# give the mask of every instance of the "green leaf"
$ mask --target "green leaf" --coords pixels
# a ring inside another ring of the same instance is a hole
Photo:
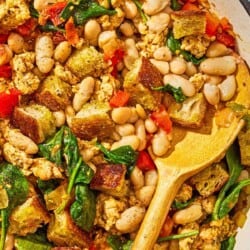
[[[107,241],[110,247],[114,250],[130,250],[132,246],[132,242],[131,240],[127,240],[117,235],[109,235],[107,239]]]
[[[31,2],[29,6],[30,16],[34,18],[38,18],[39,17],[39,13],[38,12],[34,7],[33,1],[32,4]]]
[[[40,25],[39,28],[40,29],[45,32],[58,32],[65,33],[64,27],[63,29],[62,27],[53,25],[49,20],[45,25]]]
[[[234,250],[234,247],[236,243],[236,241],[235,237],[232,236],[222,242],[221,246],[221,250]]]
[[[138,0],[133,0],[133,1],[135,4],[139,12],[144,23],[146,23],[149,18],[144,12],[142,8],[142,5],[140,1]]]
[[[72,204],[70,208],[70,212],[71,216],[77,225],[83,229],[84,230],[89,232],[92,229],[94,222],[96,211],[96,203],[95,194],[85,185],[76,185],[75,192],[75,200]]]
[[[177,234],[164,237],[160,237],[157,241],[158,243],[166,241],[180,239],[184,238],[198,235],[199,231],[198,230],[194,230],[186,233]]]
[[[54,190],[55,189],[60,185],[60,181],[55,179],[48,180],[46,181],[38,179],[37,182],[38,187],[43,194],[47,194]]]
[[[152,87],[152,90],[166,92],[170,93],[174,98],[176,101],[176,102],[180,103],[186,100],[187,97],[184,95],[182,90],[181,87],[175,88],[177,87],[175,87],[170,84],[165,84],[167,85],[156,87]]]
[[[181,9],[182,7],[182,6],[179,2],[178,0],[171,0],[171,8],[175,11],[177,11]]]
[[[184,58],[186,61],[190,61],[191,62],[195,65],[199,65],[200,63],[206,59],[206,57],[204,56],[200,58],[197,58],[189,52],[185,51],[186,50],[181,50],[180,53]]]
[[[191,204],[192,203],[194,199],[193,198],[185,202],[182,202],[174,201],[171,207],[174,209],[180,210],[185,208]]]

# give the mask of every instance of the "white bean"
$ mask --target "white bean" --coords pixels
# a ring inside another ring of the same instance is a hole
[[[144,109],[141,104],[136,104],[136,109],[137,113],[141,119],[145,120],[147,117],[146,111]]]
[[[152,17],[148,20],[147,24],[150,31],[156,33],[160,33],[166,29],[169,23],[170,19],[170,18],[169,14],[165,13],[158,13],[158,14],[151,16]]]
[[[116,125],[115,127],[115,130],[120,134],[118,135],[124,136],[131,135],[135,134],[135,128],[132,124],[128,123],[120,125]]]
[[[104,31],[99,34],[98,41],[98,45],[101,49],[102,48],[108,43],[112,40],[117,38],[116,32],[113,30],[107,30],[109,31]]]
[[[50,36],[46,35],[41,35],[43,36],[39,36],[36,40],[35,47],[36,59],[36,63],[39,69],[42,73],[47,73],[51,70],[54,65],[54,60],[52,59],[53,53],[53,42]]]
[[[131,115],[127,122],[130,123],[135,123],[138,119],[139,117],[135,107],[131,107],[130,110],[131,108]]]
[[[124,35],[127,37],[129,37],[133,35],[134,34],[134,30],[132,25],[128,22],[125,22],[120,25],[120,30],[123,34]]]
[[[40,12],[46,7],[50,4],[52,4],[56,2],[56,0],[34,0],[34,4],[33,4],[35,9]]]
[[[165,85],[168,84],[169,84],[177,88],[180,87],[185,95],[189,97],[194,95],[195,93],[195,88],[193,84],[183,77],[178,75],[170,74],[168,74],[164,76],[163,81]]]
[[[206,76],[207,78],[207,82],[209,82],[209,83],[217,85],[221,83],[223,79],[223,77],[222,76],[218,76],[208,75]]]
[[[114,108],[111,113],[112,120],[116,123],[119,124],[125,124],[127,122],[131,115],[131,109],[128,107],[117,107],[119,108]]]
[[[220,99],[220,91],[218,87],[219,86],[213,85],[215,84],[205,83],[204,85],[203,92],[205,97],[209,104],[213,105],[217,105],[219,103]]]
[[[162,75],[165,75],[169,73],[169,63],[165,61],[161,61],[153,59],[150,59],[150,61],[159,71]]]
[[[137,7],[133,1],[129,0],[125,0],[124,3],[123,9],[125,13],[125,17],[129,19],[133,19],[137,14],[138,12]]]
[[[231,99],[234,95],[236,93],[237,83],[236,85],[236,80],[234,75],[229,75],[231,76],[227,76],[225,80],[220,84],[218,86],[220,90],[221,98],[222,101],[227,101]]]
[[[135,124],[135,132],[137,136],[140,140],[140,144],[138,148],[138,151],[140,151],[146,148],[147,141],[146,140],[146,132],[144,122],[142,119],[139,119]]]
[[[11,32],[9,36],[8,35],[8,40],[7,42],[9,47],[14,53],[19,54],[23,52],[24,50],[24,38],[20,35],[17,33]]]
[[[137,191],[135,193],[137,199],[141,201],[143,205],[147,207],[150,203],[153,196],[155,190],[155,186],[145,186],[143,187]]]
[[[99,23],[94,19],[90,19],[92,20],[87,21],[84,28],[84,36],[86,40],[89,40],[90,44],[95,45],[97,45],[98,41],[98,37],[101,32],[101,27]]]
[[[157,185],[158,175],[157,171],[155,170],[148,170],[150,171],[146,171],[145,176],[145,186],[155,186]]]
[[[61,41],[63,42],[59,43],[55,49],[54,54],[54,58],[55,60],[61,62],[59,63],[63,63],[67,60],[71,53],[72,49],[70,43],[67,41]]]
[[[140,144],[140,139],[135,135],[128,135],[130,136],[126,136],[122,137],[119,141],[113,143],[111,147],[112,150],[117,148],[123,146],[129,145],[130,146],[135,150],[137,150]]]
[[[8,45],[4,44],[0,44],[0,66],[5,64],[9,63],[12,58],[13,54],[11,50]]]
[[[163,156],[167,152],[170,147],[170,141],[168,137],[166,132],[164,130],[160,129],[156,134],[154,134],[152,141],[152,149],[153,153],[157,156]]]
[[[185,224],[196,221],[197,220],[201,218],[203,214],[202,212],[202,208],[200,204],[194,204],[184,209],[177,211],[173,216],[173,221],[177,224]]]
[[[174,57],[170,63],[169,62],[170,70],[171,72],[175,74],[181,75],[185,73],[186,69],[186,62],[183,58],[179,57],[175,57],[175,59]]]
[[[160,47],[155,50],[153,54],[154,59],[158,60],[167,61],[171,61],[172,59],[172,54],[170,50],[167,46],[162,46],[164,47]]]
[[[153,15],[160,12],[161,11],[169,4],[169,0],[148,0],[144,1],[144,2],[142,6],[142,8],[147,15]]]
[[[232,56],[222,56],[224,57],[209,58],[205,59],[200,65],[200,70],[205,73],[207,74],[214,75],[219,75],[224,76],[229,75],[234,73],[236,69],[236,59]]]
[[[132,69],[134,64],[136,60],[139,56],[139,55],[138,51],[136,47],[135,40],[131,38],[129,38],[125,40],[126,53],[124,57],[124,63],[126,67],[130,70]]]
[[[191,62],[187,62],[186,65],[186,69],[185,74],[190,77],[191,76],[192,76],[197,73],[197,69],[193,63]]]
[[[231,51],[230,49],[229,49],[223,44],[216,41],[212,43],[211,43],[207,50],[206,55],[208,57],[216,57],[228,55]]]
[[[79,111],[82,107],[90,98],[94,91],[95,83],[95,81],[93,77],[87,77],[83,79],[79,85],[79,89],[74,96],[73,101],[73,107],[75,111]]]
[[[71,105],[68,105],[65,110],[65,114],[67,123],[70,127],[71,124],[71,121],[72,119],[75,115],[75,111]]]
[[[144,176],[142,170],[140,169],[136,166],[135,166],[131,173],[130,177],[130,181],[131,181],[133,186],[135,190],[137,190],[141,189],[144,185]]]
[[[151,118],[147,118],[145,121],[145,127],[147,132],[153,134],[151,133],[155,133],[156,132],[158,128],[157,126]]]
[[[121,215],[121,217],[117,220],[115,225],[118,231],[122,232],[123,233],[129,233],[135,231],[139,226],[141,222],[144,217],[145,213],[145,207],[133,206],[124,211]]]
[[[60,127],[64,125],[65,124],[66,118],[65,114],[63,110],[59,110],[61,111],[57,111],[53,112],[53,116],[55,117],[55,121],[56,127]]]

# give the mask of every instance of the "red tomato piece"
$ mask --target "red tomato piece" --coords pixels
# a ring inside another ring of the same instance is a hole
[[[126,105],[128,101],[130,96],[127,92],[120,90],[119,90],[111,97],[110,102],[109,101],[111,107],[121,107]]]
[[[23,24],[17,27],[17,32],[23,36],[29,36],[35,29],[37,24],[35,19],[33,18],[28,19],[24,24]]]
[[[206,14],[206,33],[207,35],[212,36],[216,35],[218,27],[219,27],[220,21],[217,17],[208,12]]]
[[[5,64],[5,65],[0,66],[0,77],[6,78],[10,78],[12,75],[12,69],[10,65]]]
[[[140,151],[138,155],[137,162],[136,161],[136,166],[143,171],[147,171],[151,170],[156,169],[156,167],[151,157],[148,152],[144,151]]]
[[[0,34],[0,43],[6,43],[8,38],[9,34]]]
[[[193,3],[192,3],[188,1],[189,2],[185,3],[182,7],[182,10],[200,10],[198,6]]]
[[[173,219],[169,216],[168,215],[161,229],[160,234],[159,236],[161,237],[165,237],[170,235],[172,232],[174,224]]]
[[[44,11],[44,16],[51,20],[54,25],[57,26],[64,22],[66,20],[63,20],[60,16],[60,15],[62,11],[66,6],[67,4],[67,2],[58,2],[48,6]]]
[[[79,37],[78,32],[75,26],[74,22],[73,17],[70,17],[66,23],[65,25],[65,29],[66,33],[65,34],[66,38],[70,44],[74,46],[75,45],[79,42]]]
[[[228,47],[232,47],[231,48],[235,46],[235,38],[231,35],[225,31],[223,31],[221,32],[216,34],[216,37],[217,41],[221,42],[222,43]]]

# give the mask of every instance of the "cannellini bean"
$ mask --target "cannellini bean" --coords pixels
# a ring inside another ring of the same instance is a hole
[[[155,15],[155,14],[160,12],[161,11],[169,4],[169,0],[148,0],[144,1],[144,2],[142,6],[142,8],[147,15]]]
[[[11,32],[9,36],[8,37],[7,43],[9,47],[14,53],[18,54],[23,52],[24,50],[24,38],[20,35],[17,33]]]
[[[120,25],[120,30],[123,34],[124,35],[127,37],[132,36],[134,34],[134,30],[132,24],[128,22],[125,22]]]
[[[0,66],[5,64],[9,63],[12,58],[13,54],[11,50],[8,45],[4,44],[0,44]]]
[[[53,116],[55,117],[55,121],[56,127],[60,127],[64,125],[65,124],[66,118],[65,114],[63,110],[59,110],[61,111],[57,111],[53,112]]]
[[[128,107],[117,107],[119,108],[114,108],[111,113],[112,120],[116,123],[119,124],[125,124],[128,120],[130,117],[131,113],[131,109]]]
[[[141,222],[144,217],[145,213],[145,207],[133,206],[124,211],[121,215],[121,216],[116,222],[115,227],[116,225],[117,230],[123,233],[129,233],[135,231],[139,226]]]
[[[135,166],[130,176],[130,181],[131,181],[133,186],[135,190],[137,190],[141,189],[144,185],[144,176],[142,170],[140,169],[136,166]]]
[[[140,144],[140,139],[135,135],[128,135],[130,136],[126,136],[122,137],[119,141],[113,143],[111,148],[112,150],[122,146],[128,145],[132,147],[135,150],[137,150]]]
[[[172,59],[173,60],[169,63],[170,69],[170,70],[172,73],[180,75],[185,73],[186,69],[186,61],[182,58],[180,57],[176,57]]]
[[[159,156],[163,156],[167,152],[170,147],[170,141],[168,137],[166,132],[164,130],[160,129],[156,134],[154,134],[152,141],[152,150],[155,155]]]
[[[67,60],[71,53],[72,49],[70,43],[67,41],[61,41],[63,42],[59,43],[55,49],[54,54],[54,58],[55,60],[61,62],[59,63],[63,63]]]
[[[155,186],[157,185],[158,175],[157,171],[155,170],[148,170],[150,171],[146,171],[145,176],[145,186]]]
[[[160,33],[166,29],[169,23],[170,19],[170,18],[169,14],[165,13],[158,13],[158,14],[151,16],[147,23],[148,27],[151,32]]]
[[[79,85],[79,89],[75,95],[74,94],[73,103],[73,107],[75,111],[79,111],[82,107],[90,98],[94,91],[95,83],[95,81],[93,77],[87,77],[83,79]]]
[[[138,148],[139,152],[140,151],[146,148],[147,141],[146,140],[146,132],[144,122],[142,119],[139,119],[135,124],[135,132],[137,136],[140,140],[140,144]]]
[[[39,69],[42,73],[47,73],[51,70],[54,65],[54,60],[52,59],[53,53],[53,42],[50,36],[46,35],[41,35],[43,36],[39,36],[36,40],[35,47],[36,59],[36,63]]]
[[[184,209],[177,211],[173,216],[173,221],[177,224],[185,224],[196,221],[197,220],[201,218],[203,214],[202,212],[202,208],[200,204],[194,204]]]
[[[143,205],[147,207],[150,203],[153,196],[155,190],[155,186],[145,186],[143,187],[137,191],[135,193],[137,199],[141,201]]]
[[[217,105],[219,103],[220,99],[220,91],[217,85],[212,84],[208,83],[205,83],[203,88],[203,92],[205,97],[209,104],[210,103],[212,105]]]
[[[234,95],[236,93],[237,83],[236,85],[236,80],[234,75],[229,75],[231,76],[227,76],[225,80],[220,84],[218,86],[220,90],[221,98],[222,101],[227,101],[231,99]]]
[[[186,69],[185,74],[190,77],[191,76],[192,76],[197,73],[197,69],[193,63],[191,62],[187,62],[186,65]]]
[[[116,125],[115,127],[115,130],[120,134],[118,135],[124,136],[131,135],[135,134],[135,128],[132,124],[128,123],[120,125]]]
[[[145,128],[148,133],[152,133],[151,134],[156,132],[158,128],[157,126],[151,118],[147,118],[145,121]]]
[[[71,105],[67,105],[66,109],[65,110],[65,114],[67,123],[70,127],[71,123],[71,119],[75,116],[75,111]]]
[[[208,48],[206,54],[207,57],[218,57],[228,55],[231,51],[230,49],[225,46],[225,45],[216,41],[212,43],[211,44]]]
[[[98,45],[101,49],[102,48],[108,43],[112,40],[117,38],[116,32],[113,29],[112,31],[110,30],[106,31],[104,31],[99,34],[98,41]]]
[[[124,3],[123,9],[125,13],[125,17],[129,19],[133,19],[137,14],[138,12],[137,7],[133,1],[129,0],[125,0]]]
[[[130,70],[132,69],[136,59],[140,56],[139,55],[138,51],[136,47],[135,40],[131,38],[129,38],[125,40],[126,54],[124,57],[124,63],[126,67]]]
[[[144,109],[141,104],[136,104],[136,110],[138,115],[141,119],[145,120],[147,117],[146,111]]]
[[[154,59],[158,60],[167,61],[171,61],[172,59],[172,54],[170,50],[167,46],[162,46],[164,47],[160,47],[155,50],[153,54]]]
[[[90,44],[95,45],[97,45],[98,39],[98,37],[101,32],[101,27],[99,23],[94,19],[90,19],[92,20],[87,21],[84,28],[84,36],[86,40],[89,40]]]
[[[205,59],[200,65],[200,70],[206,74],[215,75],[219,75],[224,76],[229,75],[234,73],[236,69],[236,59],[232,56],[222,56],[224,57],[209,58]]]
[[[139,117],[135,107],[131,107],[130,110],[131,108],[131,113],[130,117],[127,122],[130,123],[135,123],[138,119]]]
[[[207,82],[209,82],[209,83],[217,85],[222,82],[223,78],[222,76],[216,76],[209,75],[205,76],[207,77]]]
[[[37,11],[41,12],[44,8],[51,4],[55,3],[57,1],[55,0],[34,0],[34,7]]]
[[[195,93],[195,88],[193,84],[183,77],[178,75],[170,74],[168,74],[164,76],[163,81],[165,85],[168,84],[169,84],[177,88],[180,87],[185,95],[189,97],[194,95]]]
[[[94,155],[94,151],[90,148],[86,148],[88,149],[81,150],[81,153],[80,151],[82,158],[83,156],[83,160],[86,162],[90,161],[93,157]]]
[[[159,71],[162,75],[165,75],[169,73],[169,63],[165,61],[161,61],[153,59],[150,59],[150,61]]]

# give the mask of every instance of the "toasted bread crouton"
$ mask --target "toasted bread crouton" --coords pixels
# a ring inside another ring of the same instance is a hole
[[[201,126],[204,118],[207,105],[204,97],[202,93],[199,93],[194,96],[186,99],[183,103],[179,103],[173,102],[170,105],[169,110],[169,114],[172,120],[173,121],[178,124],[185,127],[196,128],[202,127]]]
[[[136,61],[133,69],[128,72],[125,76],[123,87],[130,95],[130,104],[134,105],[138,103],[142,105],[146,110],[154,110],[158,107],[161,102],[162,94],[158,91],[154,91],[150,89],[153,87],[158,87],[163,85],[163,81],[161,73],[158,70],[147,58],[142,57],[137,60]]]
[[[206,13],[203,11],[187,10],[183,10],[181,11],[176,11],[171,14],[172,19],[174,20],[173,25],[173,34],[176,39],[178,39],[186,36],[195,35],[200,35],[205,33],[206,25]]]
[[[99,164],[101,165],[97,166],[97,170],[92,180],[91,179],[90,188],[98,190],[116,196],[123,196],[125,195],[127,190],[125,182],[126,166],[121,164]]]
[[[201,196],[206,197],[210,196],[211,195],[222,188],[223,185],[225,184],[229,177],[229,175],[225,169],[222,163],[216,163],[218,164],[214,164],[200,172],[194,176],[190,179],[190,183],[195,187]]]
[[[85,140],[90,140],[94,138],[102,139],[105,138],[109,137],[109,136],[112,132],[114,128],[114,123],[111,119],[107,112],[110,110],[108,103],[92,102],[90,103],[86,103],[82,108],[76,115],[76,116],[72,118],[70,126],[74,134],[78,137]]]
[[[12,122],[15,127],[19,128],[22,133],[27,136],[31,138],[36,144],[43,142],[46,138],[47,137],[55,133],[56,129],[55,123],[55,119],[53,115],[50,111],[49,109],[44,106],[36,104],[32,104],[32,105],[21,107],[17,107],[15,108],[13,113]]]
[[[68,211],[62,211],[59,213],[54,213],[49,224],[47,234],[48,240],[59,246],[65,246],[72,247],[76,246],[81,248],[82,249],[87,248],[90,246],[91,242],[88,234],[80,229],[78,226],[76,226],[71,217]]]
[[[71,87],[69,84],[63,81],[58,77],[54,75],[51,75],[44,79],[44,80],[41,85],[37,94],[36,95],[36,99],[39,103],[44,105],[50,109],[50,110],[55,111],[64,110],[66,106],[70,103],[70,98],[72,94]]]
[[[250,166],[250,129],[249,129],[245,131],[241,131],[238,136],[239,146],[240,146],[241,164],[242,164],[246,166]]]

